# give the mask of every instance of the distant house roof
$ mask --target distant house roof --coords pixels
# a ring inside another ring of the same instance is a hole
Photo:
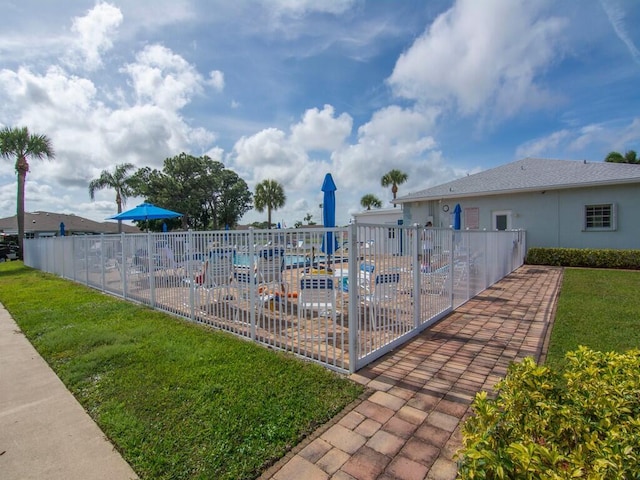
[[[450,182],[397,198],[395,203],[404,203],[436,199],[455,198],[483,195],[493,195],[545,190],[553,190],[582,187],[640,183],[640,165],[616,163],[558,160],[534,158],[527,158],[454,180]]]
[[[25,233],[33,233],[56,232],[60,231],[60,222],[64,223],[66,234],[81,234],[118,233],[118,222],[98,222],[72,214],[65,214],[39,211],[37,212],[25,212]],[[13,234],[17,233],[17,218],[16,215],[0,219],[0,231]],[[123,224],[122,231],[126,233],[140,233],[140,229],[134,226]]]

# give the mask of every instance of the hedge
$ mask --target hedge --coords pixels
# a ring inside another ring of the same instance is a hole
[[[533,247],[528,250],[525,260],[525,264],[536,265],[567,266],[574,267],[601,268],[630,269],[640,269],[640,250],[591,249],[563,248],[539,248]]]
[[[612,352],[596,352],[581,346],[577,351],[566,354],[567,363],[560,372],[546,366],[538,366],[531,357],[510,366],[507,376],[496,385],[497,397],[491,400],[485,391],[477,394],[472,406],[474,413],[462,426],[464,447],[459,453],[459,479],[640,479],[640,350],[632,350],[623,354]]]

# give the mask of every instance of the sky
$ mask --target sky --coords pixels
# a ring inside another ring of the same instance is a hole
[[[393,168],[407,173],[408,181],[398,187],[400,196],[526,157],[602,161],[610,151],[640,150],[640,2],[633,0],[329,0],[122,0],[98,1],[0,0],[4,22],[0,34],[0,127],[23,127],[50,138],[56,153],[54,161],[31,160],[26,186],[26,210],[76,214],[98,221],[116,213],[115,192],[100,189],[93,202],[88,195],[89,182],[122,162],[161,170],[164,159],[183,153],[209,156],[241,175],[253,192],[257,183],[268,178],[282,183],[287,199],[284,207],[273,212],[273,220],[289,227],[309,214],[321,224],[322,181],[331,172],[336,185],[337,225],[347,224],[354,213],[361,211],[360,199],[366,194],[377,195],[385,208],[392,208],[390,188],[381,187],[381,177]],[[16,214],[15,159],[0,159],[0,218]],[[251,209],[239,223],[266,221],[266,214]],[[144,199],[129,198],[125,208],[132,208]]]

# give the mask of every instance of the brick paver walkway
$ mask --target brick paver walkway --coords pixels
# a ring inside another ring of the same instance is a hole
[[[530,355],[539,360],[545,351],[545,339],[553,318],[562,272],[561,268],[523,266],[462,306],[450,315],[403,346],[353,375],[352,379],[367,386],[370,394],[323,427],[260,478],[278,480],[367,480],[371,479],[398,480],[447,480],[456,478],[455,452],[461,446],[460,423],[469,413],[474,394],[481,390],[491,390],[494,384],[505,375],[509,364]]]

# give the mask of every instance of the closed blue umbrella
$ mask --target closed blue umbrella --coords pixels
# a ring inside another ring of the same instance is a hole
[[[454,211],[453,227],[456,231],[461,229],[461,208],[460,204],[456,204]]]
[[[107,218],[117,220],[129,220],[144,221],[158,219],[176,218],[182,216],[182,214],[159,207],[149,203],[143,203],[132,209]]]
[[[64,222],[60,222],[60,227],[59,225],[60,231],[60,236],[65,236],[65,226]]]
[[[324,193],[323,202],[323,223],[324,227],[335,227],[335,208],[336,210],[335,196],[336,186],[330,173],[326,173],[323,184],[321,189]],[[337,240],[334,236],[333,232],[327,232],[323,237],[321,250],[328,255],[328,266],[330,266],[331,256],[337,248]]]

